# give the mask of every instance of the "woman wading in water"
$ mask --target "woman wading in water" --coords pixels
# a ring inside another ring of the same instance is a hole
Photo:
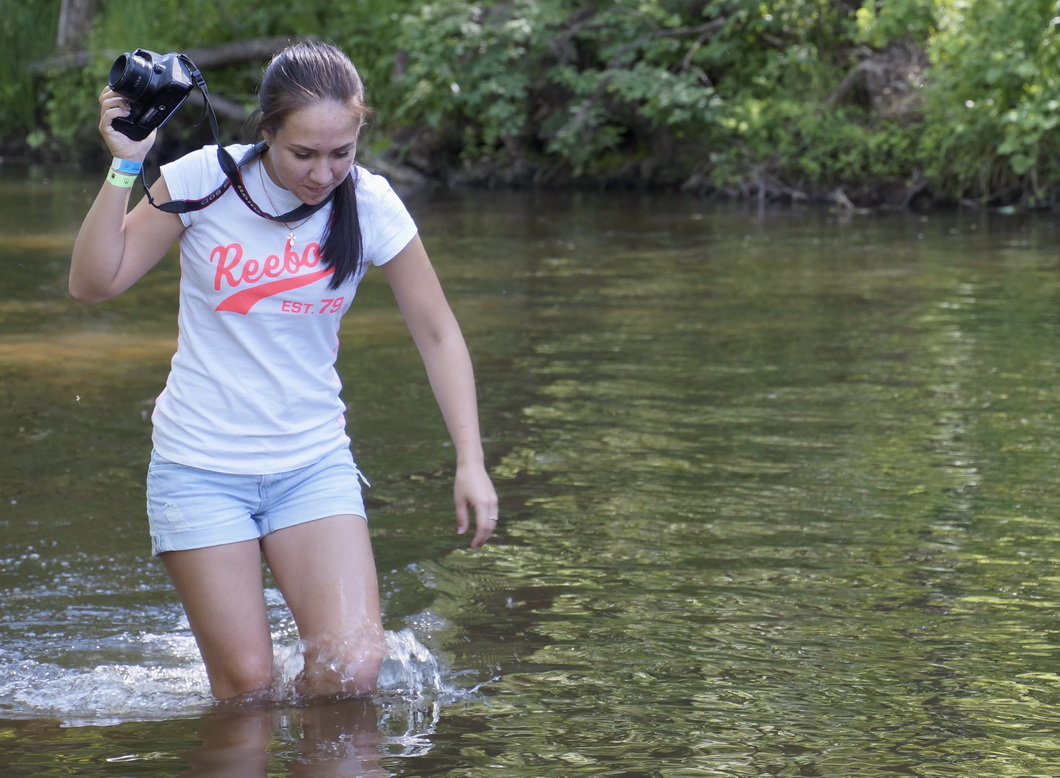
[[[129,102],[108,87],[101,93],[101,135],[116,160],[84,221],[73,251],[69,284],[72,297],[87,302],[103,301],[130,288],[179,241],[181,270],[178,345],[167,382],[153,413],[153,444],[147,489],[152,550],[160,556],[182,602],[205,663],[213,694],[221,700],[268,693],[273,681],[273,650],[263,591],[262,554],[297,623],[306,663],[297,684],[308,695],[366,694],[374,691],[385,648],[376,576],[357,467],[351,453],[335,366],[339,325],[369,264],[382,267],[424,363],[456,451],[455,500],[458,531],[467,532],[474,517],[473,548],[489,540],[497,520],[497,497],[484,465],[471,361],[462,336],[408,212],[385,180],[353,164],[360,130],[368,114],[360,78],[346,54],[325,43],[301,43],[282,51],[268,65],[260,89],[260,133],[267,145],[228,147],[239,166],[246,193],[271,218],[256,212],[230,188],[204,208],[179,214],[158,210],[144,200],[128,211],[131,186],[156,134],[136,142],[113,128],[112,121],[130,115]],[[151,191],[155,201],[202,199],[226,182],[215,147],[207,147],[166,165]]]

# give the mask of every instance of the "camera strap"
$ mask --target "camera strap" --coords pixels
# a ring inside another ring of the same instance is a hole
[[[248,150],[237,162],[222,144],[217,118],[210,101],[205,79],[187,56],[179,55],[182,61],[187,65],[195,85],[199,88],[204,100],[204,112],[208,119],[216,145],[218,162],[226,177],[225,181],[212,192],[200,199],[176,200],[158,204],[153,198],[141,172],[141,178],[146,196],[151,205],[164,212],[178,214],[201,210],[208,206],[224,194],[229,188],[233,189],[248,208],[260,217],[276,222],[291,222],[307,218],[330,202],[333,192],[320,203],[312,205],[303,203],[289,212],[279,215],[269,214],[254,202],[242,178],[240,168],[268,150],[268,142],[261,141]]]

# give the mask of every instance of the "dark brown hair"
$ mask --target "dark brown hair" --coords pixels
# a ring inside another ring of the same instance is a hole
[[[260,115],[258,123],[259,132],[275,133],[291,113],[312,104],[332,100],[349,106],[362,123],[372,114],[364,99],[364,87],[356,68],[346,54],[332,44],[316,41],[295,43],[275,55],[265,70],[258,96]],[[356,168],[334,191],[331,216],[325,232],[321,253],[324,264],[334,270],[329,286],[335,289],[358,272],[362,259],[362,243],[356,199]]]

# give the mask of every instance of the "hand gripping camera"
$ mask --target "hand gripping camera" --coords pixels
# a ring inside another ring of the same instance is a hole
[[[174,53],[162,55],[143,49],[137,49],[119,56],[112,66],[109,75],[109,84],[112,89],[130,102],[131,112],[128,117],[114,119],[112,125],[116,130],[137,141],[145,138],[155,129],[163,125],[185,101],[194,85],[193,80],[194,66],[185,55]]]
[[[128,100],[131,108],[129,116],[112,120],[112,127],[134,140],[142,140],[168,120],[185,101],[193,87],[199,87],[204,99],[204,116],[208,118],[215,142],[219,167],[225,174],[225,181],[211,193],[196,200],[178,200],[159,204],[155,202],[148,187],[144,188],[146,198],[155,208],[170,213],[186,213],[207,207],[231,187],[253,212],[266,219],[286,223],[307,218],[331,201],[331,196],[315,205],[302,204],[287,213],[276,216],[263,211],[251,198],[238,169],[269,147],[264,141],[253,147],[237,163],[225,147],[221,139],[216,114],[211,104],[206,83],[201,73],[186,55],[175,53],[161,55],[141,48],[117,57],[110,71],[109,82],[111,89]]]

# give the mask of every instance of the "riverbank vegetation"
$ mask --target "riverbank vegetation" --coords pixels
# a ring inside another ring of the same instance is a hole
[[[1056,128],[1060,118],[1060,11],[1055,0],[634,0],[301,0],[296,4],[261,4],[243,0],[152,0],[148,14],[142,0],[63,0],[63,5],[89,6],[83,34],[57,48],[61,1],[33,3],[1,0],[3,44],[0,51],[0,147],[6,156],[96,163],[95,98],[117,53],[140,46],[157,51],[195,51],[216,65],[201,64],[234,139],[252,106],[263,57],[210,57],[235,43],[318,35],[349,50],[365,76],[378,118],[366,142],[369,158],[425,180],[492,185],[664,186],[707,194],[778,199],[830,200],[848,206],[892,205],[922,207],[938,202],[1052,207],[1060,197],[1060,160]],[[188,108],[167,129],[165,150],[208,138]]]

